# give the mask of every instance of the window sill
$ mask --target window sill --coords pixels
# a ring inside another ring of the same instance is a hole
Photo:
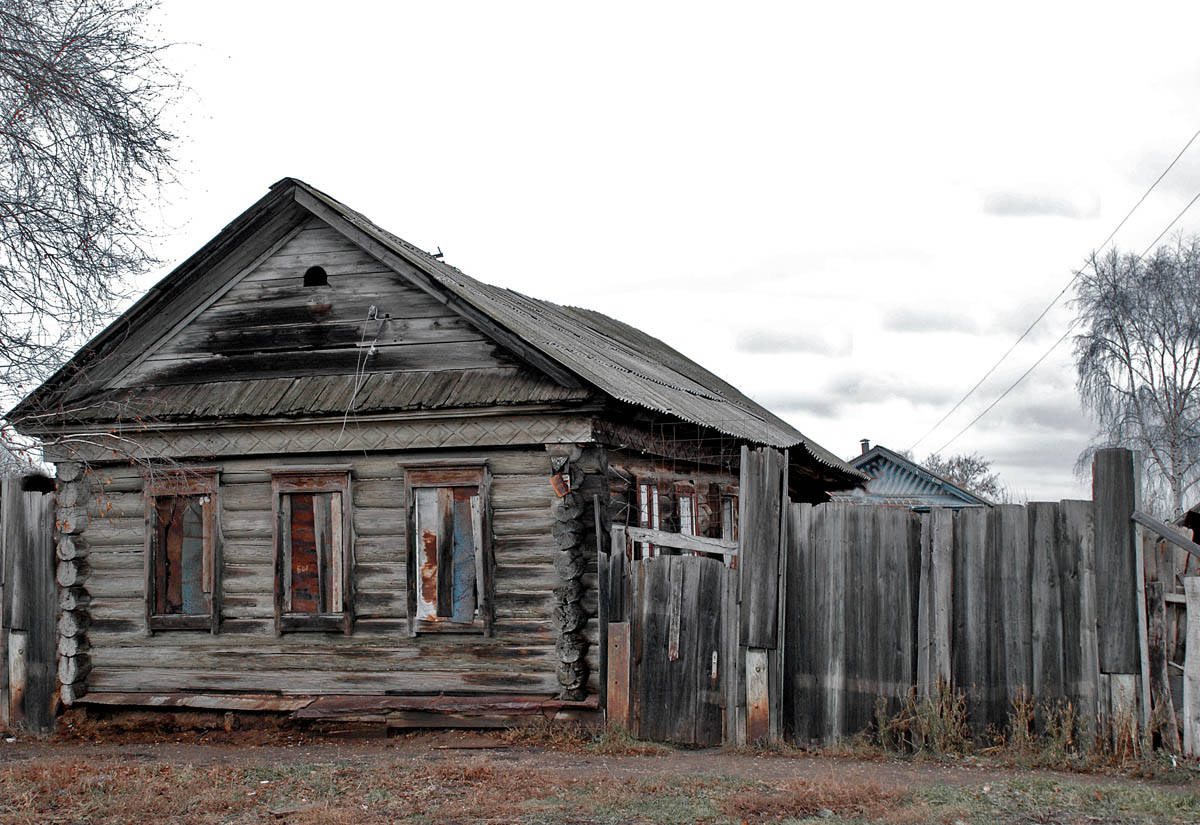
[[[212,631],[212,616],[207,615],[153,615],[148,618],[148,628],[152,631],[183,630],[199,630]]]
[[[456,623],[447,618],[440,618],[436,619],[418,619],[415,624],[415,631],[416,635],[429,634],[449,634],[458,633],[481,634],[486,633],[486,625],[484,621],[478,618],[469,623]]]
[[[351,627],[351,620],[348,613],[337,613],[335,614],[286,614],[279,616],[277,628],[280,633],[305,631],[350,633]]]

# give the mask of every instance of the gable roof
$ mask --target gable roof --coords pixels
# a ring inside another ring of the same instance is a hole
[[[849,462],[852,466],[868,475],[871,480],[861,489],[837,495],[840,500],[860,500],[866,503],[875,503],[924,509],[931,507],[957,508],[979,506],[992,506],[991,502],[960,487],[952,482],[903,456],[882,446],[877,445]]]
[[[656,338],[598,312],[555,304],[480,282],[382,228],[330,196],[292,177],[273,184],[269,193],[158,284],[9,414],[16,419],[59,408],[64,398],[83,398],[99,389],[145,348],[157,314],[183,315],[220,287],[208,271],[256,233],[263,235],[260,245],[314,213],[367,252],[485,328],[504,345],[578,397],[579,380],[619,401],[710,428],[746,441],[782,448],[801,448],[818,463],[857,484],[865,476],[721,379]],[[557,399],[544,380],[536,380],[529,392]],[[378,379],[382,391],[371,395],[377,405],[386,403],[388,380]],[[262,414],[287,412],[280,404],[265,402]],[[280,384],[277,401],[297,395]],[[244,397],[246,388],[228,390]],[[146,391],[147,401],[162,397]],[[96,369],[106,358],[115,362]]]

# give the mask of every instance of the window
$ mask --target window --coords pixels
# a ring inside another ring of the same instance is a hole
[[[304,271],[304,287],[328,286],[328,276],[326,270],[319,266],[313,266]]]
[[[638,498],[639,526],[650,529],[660,529],[661,521],[659,490],[656,483],[652,480],[638,480]],[[657,555],[658,551],[654,544],[647,542],[638,542],[640,557],[647,558]]]
[[[491,553],[487,495],[489,480],[486,468],[410,469],[406,474],[410,540],[407,553],[408,605],[410,634],[426,631],[458,631],[475,628],[491,635],[493,618],[491,586],[493,561]]]
[[[636,514],[636,524],[643,528],[730,540],[737,538],[737,488],[723,479],[703,476],[685,477],[664,472],[637,476],[636,486],[631,486],[631,496],[636,490],[636,502],[631,502],[631,518]],[[635,543],[636,558],[646,558],[675,550],[664,550],[651,542],[639,541]]]
[[[679,532],[683,534],[696,535],[700,533],[697,529],[697,523],[699,516],[695,487],[690,484],[677,484],[676,489],[676,498],[678,510]]]
[[[352,593],[353,539],[350,508],[350,473],[348,468],[290,469],[271,471],[275,516],[275,599],[277,631],[317,630],[350,632],[352,627]]]
[[[218,474],[213,468],[156,471],[145,480],[146,508],[145,581],[147,626],[149,630],[204,629],[216,633],[219,625],[219,544],[216,526]]]

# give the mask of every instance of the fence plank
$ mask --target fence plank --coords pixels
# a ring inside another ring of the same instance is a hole
[[[1052,701],[1064,696],[1063,671],[1063,609],[1061,585],[1060,559],[1057,549],[1059,542],[1059,505],[1051,502],[1037,502],[1027,505],[1029,529],[1029,550],[1031,557],[1031,616],[1032,694],[1041,700]]]
[[[1148,652],[1151,704],[1153,721],[1152,730],[1157,729],[1160,734],[1162,746],[1172,753],[1181,752],[1174,706],[1169,685],[1166,643],[1166,614],[1163,583],[1157,581],[1146,584],[1146,593],[1148,616]]]
[[[23,492],[21,478],[5,478],[0,486],[2,537],[5,549],[7,610],[4,623],[8,629],[8,726],[34,731],[49,731],[53,725],[52,703],[57,687],[56,615],[57,603],[53,541],[53,497],[35,492]]]
[[[1098,614],[1103,617],[1098,636],[1099,663],[1101,672],[1126,674],[1139,672],[1138,622],[1136,604],[1136,580],[1133,513],[1138,509],[1138,489],[1133,453],[1120,447],[1097,451],[1093,465],[1093,482],[1095,541],[1095,564]]]
[[[769,735],[768,649],[750,647],[746,652],[746,739],[748,743],[756,743]]]
[[[846,637],[840,616],[846,595],[846,569],[849,548],[846,538],[846,520],[849,504],[827,504],[825,532],[817,547],[818,551],[817,564],[824,571],[824,583],[817,619],[824,636],[823,650],[826,657],[823,672],[824,714],[822,736],[827,742],[835,742],[845,735]]]
[[[724,622],[721,608],[726,579],[731,572],[720,563],[709,559],[699,559],[700,564],[696,565],[699,576],[695,605],[709,608],[696,611],[695,623],[696,679],[695,728],[694,744],[710,746],[722,744],[722,708],[723,702],[722,681],[729,662],[721,654],[721,635]]]
[[[628,730],[632,728],[630,713],[631,708],[629,676],[630,670],[630,622],[612,622],[608,628],[608,641],[606,681],[606,718],[609,723],[619,725]]]
[[[1184,577],[1185,596],[1187,601],[1187,631],[1183,697],[1184,753],[1189,756],[1200,756],[1200,577]]]
[[[785,636],[785,656],[783,673],[785,733],[798,743],[806,744],[819,736],[822,704],[816,665],[819,660],[821,639],[816,632],[820,625],[817,619],[819,579],[814,566],[813,538],[823,529],[825,508],[804,504],[792,504],[789,509],[787,577],[785,614],[788,630]]]
[[[741,514],[739,522],[739,564],[741,587],[742,616],[740,641],[743,646],[774,649],[777,644],[778,581],[782,498],[786,492],[782,488],[784,454],[772,449],[751,450],[743,446],[739,493]]]
[[[1028,696],[1032,691],[1032,599],[1028,515],[1025,507],[1018,505],[998,505],[992,509],[994,552],[1000,565],[999,574],[992,582],[991,601],[998,608],[993,611],[998,637],[1003,640],[1003,654],[998,660],[1001,669],[997,674],[1004,689],[1003,701],[993,705],[993,722],[1000,723],[1006,719],[1011,702],[1023,691]]]
[[[1100,712],[1099,699],[1100,695],[1097,635],[1096,591],[1095,587],[1092,501],[1065,500],[1060,502],[1058,538],[1059,567],[1062,578],[1063,678],[1065,692],[1077,706],[1085,744],[1090,747],[1095,740],[1095,722]]]
[[[917,600],[919,616],[918,625],[918,643],[917,686],[922,695],[929,695],[940,680],[947,684],[951,682],[951,634],[953,623],[953,544],[954,514],[951,510],[936,508],[920,517],[920,549],[921,559],[919,591]]]
[[[990,665],[994,634],[989,624],[988,553],[989,510],[972,508],[958,512],[955,527],[954,556],[955,618],[954,683],[967,694],[969,722],[977,730],[985,730],[991,719],[991,706],[995,690]]]
[[[844,686],[842,704],[842,733],[856,732],[869,725],[873,716],[874,697],[878,694],[876,648],[878,638],[888,632],[875,621],[877,602],[881,595],[876,589],[882,584],[881,541],[876,522],[881,508],[843,505],[843,512],[846,523],[846,545],[831,562],[842,570],[843,606],[840,617],[844,642]],[[894,615],[888,625],[895,627]]]

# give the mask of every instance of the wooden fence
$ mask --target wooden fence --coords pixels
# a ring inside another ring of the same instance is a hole
[[[57,694],[56,624],[57,594],[53,542],[53,496],[23,489],[23,479],[5,477],[0,488],[0,658],[0,729],[38,732],[48,731],[52,728]]]
[[[1179,748],[1174,714],[1182,698],[1186,752],[1200,749],[1200,579],[1187,578],[1190,553],[1200,558],[1200,548],[1139,511],[1134,455],[1124,449],[1101,450],[1094,463],[1093,501],[1065,501],[917,513],[904,509],[845,503],[807,505],[787,501],[787,453],[743,449],[739,495],[739,535],[735,546],[720,548],[728,568],[726,594],[720,605],[725,742],[747,743],[761,738],[832,741],[870,727],[880,699],[893,711],[911,694],[928,696],[941,684],[965,695],[967,719],[975,734],[1006,725],[1015,700],[1026,699],[1044,708],[1070,701],[1087,740],[1095,725],[1119,718],[1132,720],[1142,731],[1157,730],[1167,748]],[[601,623],[642,610],[626,582],[630,568],[618,549],[630,546],[616,527],[611,561],[602,553]],[[655,655],[641,648],[631,659],[626,649],[616,681],[609,679],[608,709],[628,701],[628,682],[637,682],[639,661]],[[1185,625],[1193,654],[1181,691],[1170,691]],[[692,538],[657,535],[652,541],[689,552],[712,552]],[[705,621],[704,604],[682,623]],[[1194,596],[1198,606],[1183,615],[1184,602]]]
[[[880,697],[894,713],[911,690],[928,696],[940,680],[965,692],[970,727],[979,732],[1005,724],[1014,700],[1023,695],[1045,703],[1070,700],[1084,719],[1096,717],[1099,681],[1091,502],[1066,501],[923,513],[844,503],[790,505],[786,569],[786,642],[783,695],[784,730],[799,741],[834,740],[870,727]]]

